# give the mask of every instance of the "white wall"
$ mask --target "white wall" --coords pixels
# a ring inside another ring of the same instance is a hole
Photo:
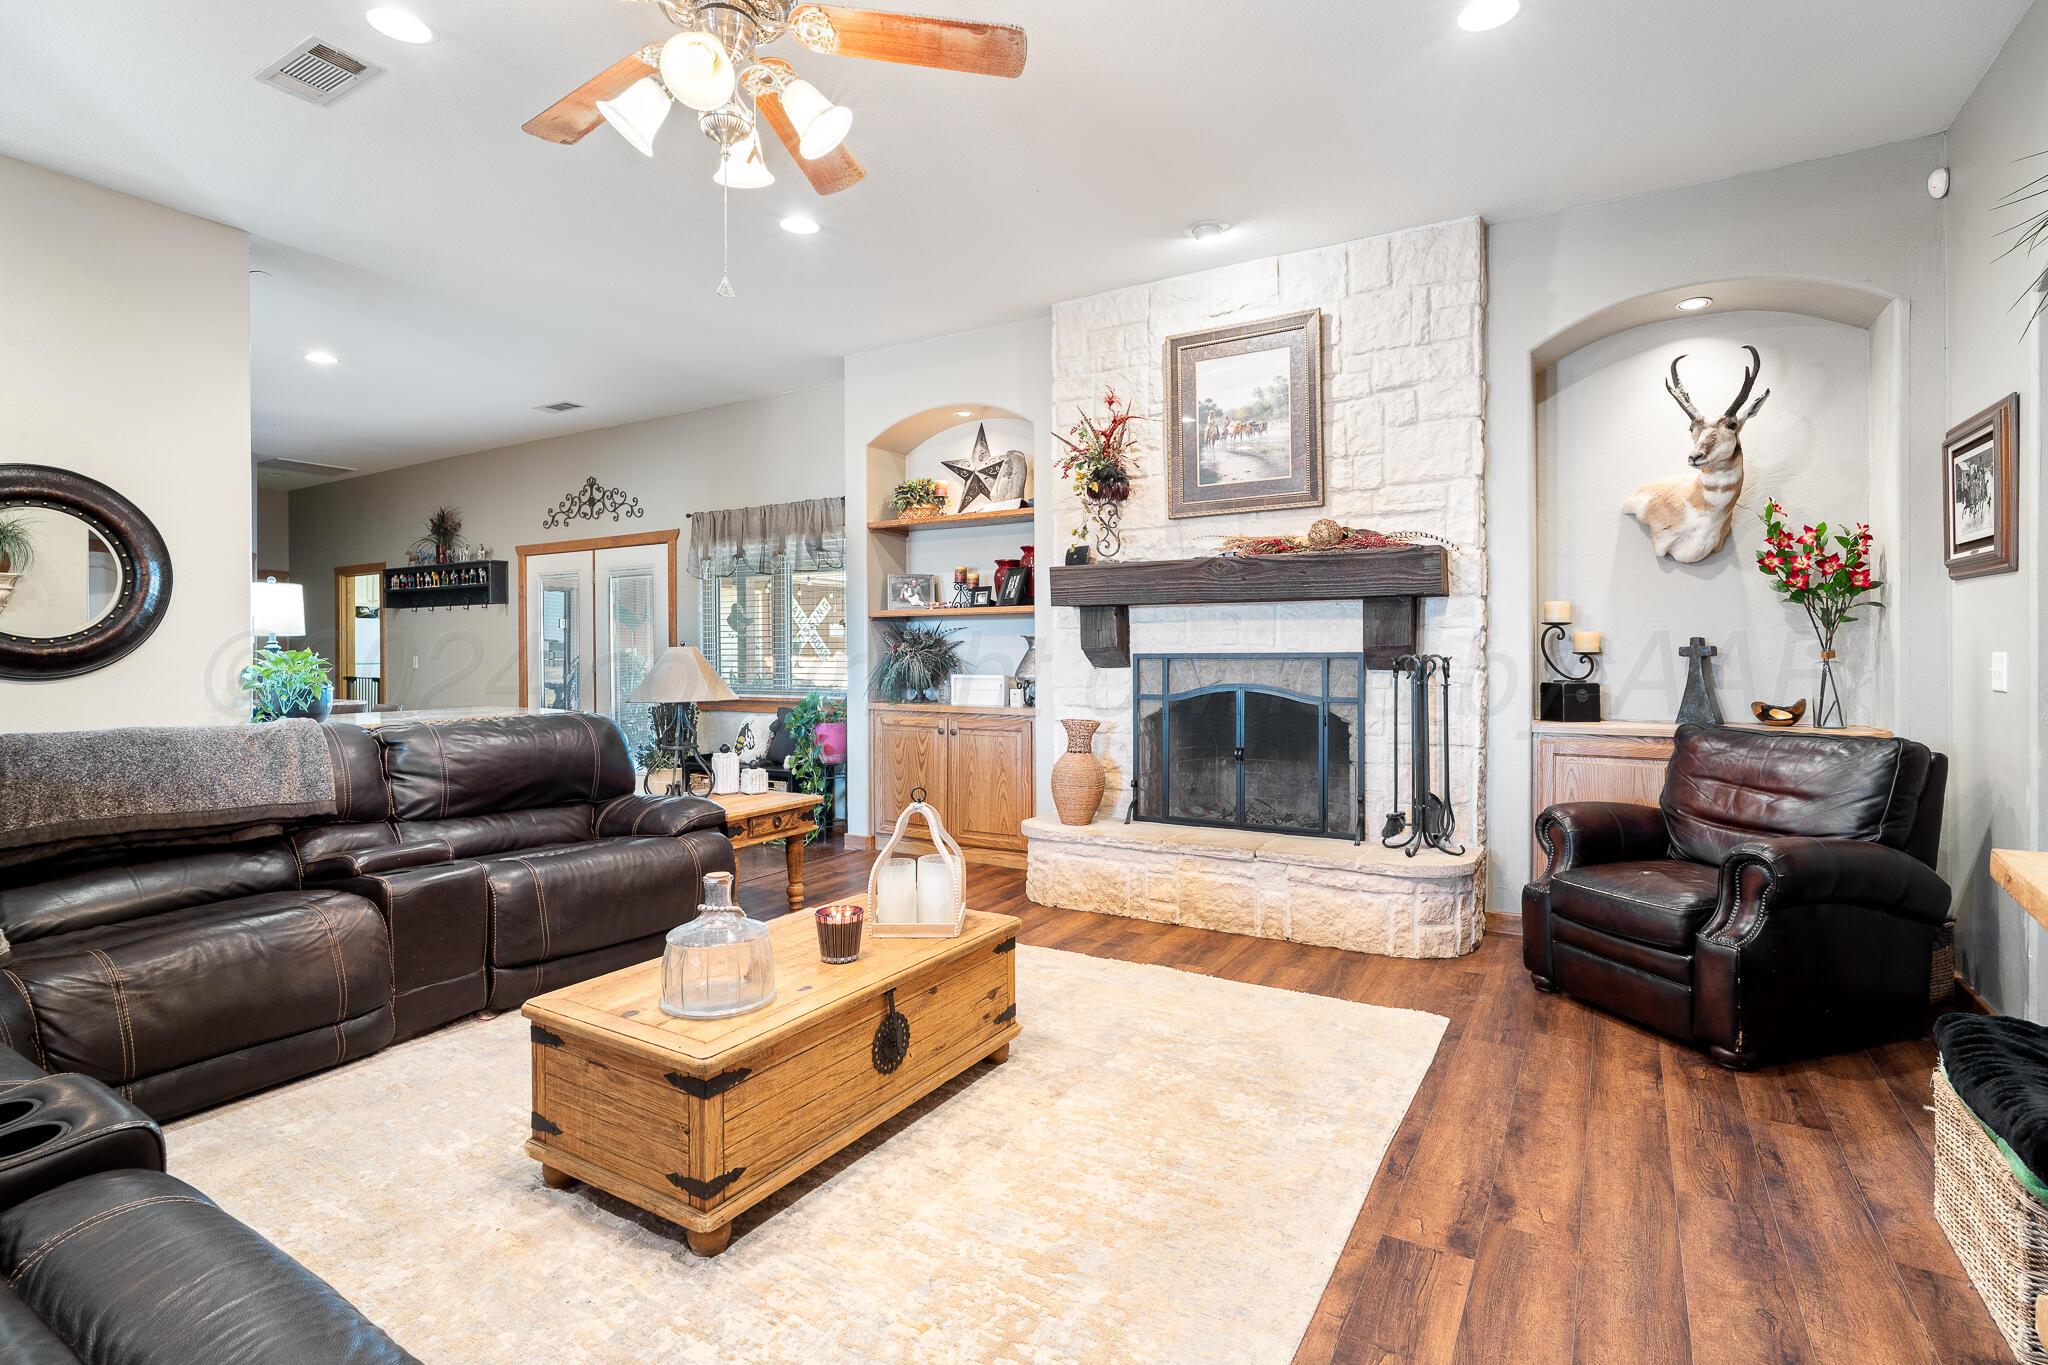
[[[59,466],[98,479],[137,505],[165,537],[172,565],[172,589],[165,620],[142,646],[104,670],[52,682],[0,682],[0,726],[17,731],[227,721],[244,713],[233,675],[246,660],[250,545],[249,342],[246,234],[13,160],[0,158],[0,460]]]
[[[1995,234],[2043,203],[2034,199],[2025,211],[1993,211],[1993,204],[2042,172],[2045,162],[2019,160],[2048,149],[2048,7],[2036,6],[2020,24],[1950,130],[1947,149],[1954,190],[1941,207],[1949,274],[1947,427],[2016,391],[2020,394],[2018,572],[1955,582],[1950,587],[1950,632],[1940,656],[1951,673],[1954,704],[1952,774],[1947,820],[1953,852],[1949,871],[1958,892],[1962,970],[1995,1009],[2048,1020],[2048,941],[2039,927],[1989,880],[1986,863],[1992,847],[2048,848],[2048,813],[2041,798],[2043,727],[2048,724],[2048,670],[2043,668],[2041,615],[2048,602],[2048,566],[2042,562],[2042,517],[2048,514],[2048,425],[2044,425],[2040,324],[2023,340],[2024,317],[2012,308],[2048,258],[1998,257],[2011,238]],[[1918,479],[1935,508],[1939,433],[1919,447]],[[1988,671],[1992,651],[2008,654],[2010,692],[1991,692]],[[1932,548],[1940,545],[1939,522],[1929,534]]]
[[[262,573],[284,573],[290,569],[290,494],[283,489],[259,488],[255,494],[255,568]]]
[[[952,407],[998,407],[1030,423],[1040,446],[1051,439],[1050,318],[1043,317],[846,357],[843,440],[844,478],[849,497],[848,590],[850,604],[878,604],[884,585],[871,581],[867,517],[880,515],[879,505],[856,510],[877,461],[869,445],[902,420],[936,409]],[[850,632],[849,765],[848,831],[859,836],[870,832],[867,786],[869,735],[866,680],[873,669],[873,631]],[[1043,721],[1037,726],[1039,805],[1049,808],[1048,770],[1057,750]],[[989,671],[1006,671],[1022,653],[1021,639],[995,634]],[[1049,544],[1048,498],[1041,497],[1032,529],[1041,548]],[[1039,603],[1047,600],[1046,566],[1053,556],[1041,553],[1036,588]],[[1013,528],[1023,544],[1025,525]]]
[[[1694,634],[1713,642],[1718,698],[1724,717],[1748,721],[1751,701],[1817,700],[1818,646],[1804,612],[1787,606],[1754,565],[1766,500],[1780,501],[1796,527],[1822,520],[1845,532],[1870,517],[1869,333],[1863,329],[1793,314],[1736,312],[1677,318],[1630,329],[1567,355],[1539,379],[1537,393],[1538,599],[1573,601],[1577,628],[1602,631],[1605,651],[1599,675],[1608,719],[1668,721],[1676,715],[1686,680],[1686,661],[1674,652]],[[1743,434],[1745,482],[1727,545],[1703,561],[1687,565],[1651,552],[1648,533],[1620,509],[1642,483],[1688,472],[1689,423],[1663,387],[1671,361],[1682,353],[1681,378],[1702,412],[1718,413],[1740,388],[1747,343],[1763,357],[1755,394],[1771,396]],[[1874,718],[1872,609],[1839,633],[1836,672],[1848,721],[1867,724]],[[1577,666],[1562,647],[1560,661]]]
[[[1498,510],[1533,507],[1536,491],[1535,353],[1554,337],[1623,301],[1713,281],[1753,279],[1821,282],[1868,291],[1902,310],[1880,320],[1905,342],[1890,348],[1902,369],[1903,450],[1914,457],[1891,471],[1892,487],[1871,489],[1872,505],[1904,507],[1888,572],[1888,629],[1898,634],[1894,728],[1939,749],[1948,743],[1950,674],[1942,625],[1948,602],[1930,460],[1945,427],[1944,302],[1940,209],[1925,193],[1926,174],[1944,158],[1940,138],[1925,138],[1732,179],[1490,226],[1488,237],[1488,497],[1489,631],[1492,687],[1488,703],[1489,823],[1497,832],[1530,828],[1530,732],[1539,592],[1536,518]],[[1489,906],[1512,908],[1529,873],[1527,839],[1494,838]]]
[[[698,643],[699,581],[688,573],[688,515],[694,511],[841,495],[841,389],[830,385],[757,400],[466,455],[299,490],[291,495],[290,551],[294,580],[305,583],[310,647],[334,656],[333,568],[380,561],[398,567],[435,506],[450,504],[462,511],[464,536],[512,563],[512,604],[464,611],[392,611],[388,628],[388,700],[405,707],[510,705],[518,702],[517,546],[679,528],[676,616],[680,642]],[[641,500],[641,518],[574,522],[551,530],[541,524],[552,507],[592,476]]]

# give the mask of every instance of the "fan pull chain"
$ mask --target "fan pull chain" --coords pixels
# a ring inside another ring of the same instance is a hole
[[[729,217],[730,187],[729,183],[722,188],[722,255],[721,278],[715,292],[721,297],[733,299],[736,295],[729,278],[730,237]],[[722,150],[721,158],[729,170],[730,148]]]

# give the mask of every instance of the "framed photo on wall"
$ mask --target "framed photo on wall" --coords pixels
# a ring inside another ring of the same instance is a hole
[[[1322,438],[1321,314],[1315,309],[1274,318],[1170,337],[1165,344],[1169,516],[1174,518],[1320,506],[1324,503],[1324,454]]]
[[[1942,465],[1946,568],[1952,580],[2018,570],[2017,522],[2018,508],[2017,432],[2018,396],[2016,392],[1951,429],[1943,442]]]

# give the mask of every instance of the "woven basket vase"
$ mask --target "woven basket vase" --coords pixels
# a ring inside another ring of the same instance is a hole
[[[1053,800],[1062,824],[1072,826],[1087,825],[1094,820],[1105,789],[1106,780],[1100,764],[1092,751],[1092,738],[1101,722],[1093,720],[1069,719],[1061,722],[1067,733],[1068,748],[1053,766],[1051,777]]]
[[[901,510],[897,519],[903,521],[924,521],[934,519],[942,515],[943,507],[921,504]]]
[[[1943,1070],[1936,1069],[1932,1083],[1935,1124],[1934,1215],[2016,1359],[2029,1365],[2048,1365],[2039,1334],[2040,1300],[2048,1293],[2048,1210],[2018,1182],[1992,1140],[1952,1089]]]

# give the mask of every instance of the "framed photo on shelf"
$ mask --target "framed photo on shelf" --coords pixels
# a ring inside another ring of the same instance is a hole
[[[935,575],[923,574],[892,574],[887,576],[886,610],[930,608],[938,606],[937,591],[938,581]]]
[[[1321,506],[1324,501],[1324,456],[1321,419],[1322,335],[1320,311],[1308,310],[1274,318],[1170,337],[1164,347],[1168,464],[1168,515],[1173,518]]]
[[[1951,429],[1943,442],[1942,461],[1945,565],[1952,580],[2018,570],[2017,530],[2018,505],[2017,436],[2018,396],[2015,392]]]

